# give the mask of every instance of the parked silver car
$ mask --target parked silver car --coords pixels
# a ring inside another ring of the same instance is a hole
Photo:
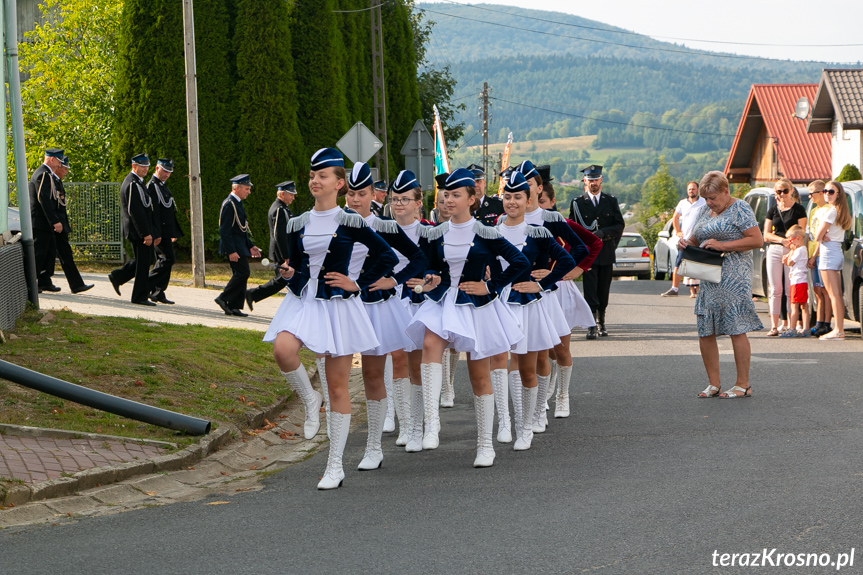
[[[8,223],[8,228],[13,234],[19,232],[21,228],[20,223],[20,219],[19,210],[17,207],[13,207],[9,206],[7,211]],[[0,230],[1,232],[5,230]]]
[[[640,234],[625,232],[622,236],[615,253],[616,257],[616,262],[613,269],[613,276],[636,276],[640,279],[650,279],[650,253],[645,240]]]

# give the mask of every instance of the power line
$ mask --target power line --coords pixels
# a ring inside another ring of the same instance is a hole
[[[549,109],[500,98],[495,96],[490,98],[498,101],[546,112],[601,122],[647,129],[659,130],[691,134],[726,137],[734,137],[734,134],[724,134],[713,132],[705,132],[679,129],[667,127],[648,126],[626,122],[596,118]]]
[[[367,8],[352,10],[333,10],[332,13],[354,13],[367,12],[375,9],[386,4],[390,4],[390,0],[383,0],[381,3]]]
[[[544,35],[622,47],[626,47],[643,50],[685,54],[690,56],[694,55],[739,60],[780,61],[775,59],[765,57],[738,55],[688,49],[684,50],[678,49],[633,45],[598,39],[549,32],[509,25],[436,11],[427,8],[423,8],[424,11],[440,15],[448,16],[457,19],[465,20],[508,29],[515,30],[519,32],[529,32]]]
[[[692,38],[685,38],[641,33],[625,30],[597,27],[564,22],[526,15],[522,13],[516,13],[457,2],[453,0],[441,0],[447,3],[468,8],[513,16],[523,19],[533,20],[563,26],[620,34],[680,41],[733,45],[773,47],[859,47],[863,44],[805,44],[795,43],[791,44],[769,43],[741,42],[714,40],[707,40]]]

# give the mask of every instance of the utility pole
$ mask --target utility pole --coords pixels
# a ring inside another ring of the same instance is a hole
[[[373,67],[373,98],[375,134],[383,144],[383,148],[377,153],[377,166],[382,172],[379,178],[389,181],[388,150],[386,108],[386,97],[384,71],[383,31],[381,5],[378,0],[370,0],[371,12],[371,32]]]
[[[194,287],[205,288],[205,269],[201,182],[200,168],[197,91],[193,5],[193,0],[183,0],[183,15],[187,118],[190,207],[191,211],[192,268]]]
[[[489,107],[489,87],[487,82],[484,82],[481,96],[482,108],[481,112],[482,118],[482,163],[484,172],[488,174],[489,163],[490,161],[488,147]]]

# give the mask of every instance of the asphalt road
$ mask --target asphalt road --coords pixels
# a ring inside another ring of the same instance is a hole
[[[371,472],[356,472],[366,438],[361,431],[350,435],[345,458],[347,478],[341,490],[319,493],[314,487],[325,466],[325,451],[266,479],[266,489],[227,498],[228,504],[187,503],[84,520],[74,524],[0,532],[0,573],[176,574],[311,573],[701,573],[750,571],[746,568],[714,568],[714,553],[753,553],[776,548],[776,553],[849,553],[855,547],[855,564],[841,572],[860,572],[863,561],[863,496],[861,358],[863,343],[856,332],[845,343],[753,337],[752,400],[696,399],[706,382],[695,335],[691,299],[658,298],[668,282],[614,282],[609,339],[590,342],[574,335],[573,410],[570,419],[554,420],[529,451],[517,453],[496,443],[497,459],[492,469],[474,469],[475,423],[464,361],[459,365],[455,408],[442,411],[441,447],[435,451],[409,455],[394,446],[395,435],[386,435],[384,468]],[[721,342],[723,375],[730,388],[735,367],[727,338]],[[836,568],[772,568],[773,572],[820,573]]]

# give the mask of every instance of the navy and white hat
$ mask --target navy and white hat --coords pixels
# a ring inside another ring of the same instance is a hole
[[[530,186],[522,173],[518,171],[512,171],[505,181],[503,191],[512,193],[517,192],[523,192],[530,193]]]
[[[444,172],[435,176],[436,185],[439,190],[445,189],[446,183],[447,178],[449,177],[449,173]]]
[[[388,183],[384,180],[379,180],[374,183],[374,188],[379,191],[388,191]]]
[[[141,166],[145,166],[150,167],[150,161],[148,157],[145,153],[135,154],[137,155],[132,156],[131,161],[133,163]]]
[[[174,170],[174,164],[172,159],[161,158],[157,160],[157,165],[167,172],[172,173]]]
[[[250,176],[247,174],[240,174],[230,179],[231,183],[236,185],[253,186],[250,180]]]
[[[289,180],[280,183],[276,185],[277,191],[283,191],[295,195],[296,191],[295,182]]]
[[[473,174],[470,170],[463,168],[458,168],[449,175],[446,180],[445,185],[445,190],[453,190],[462,187],[475,187],[475,180]]]
[[[50,148],[45,150],[45,157],[53,157],[61,160],[64,155],[64,150],[57,148]]]
[[[339,150],[332,148],[323,148],[315,152],[311,158],[311,170],[318,170],[329,167],[344,167],[344,158],[342,154]]]
[[[517,169],[526,179],[534,176],[538,176],[539,174],[532,162],[528,160],[525,160],[519,165]]]
[[[68,169],[70,167],[69,162],[69,157],[65,154],[60,160],[60,162],[63,167]]]
[[[584,174],[584,178],[588,180],[596,180],[602,178],[602,166],[598,165],[591,165],[580,171]]]
[[[550,174],[551,165],[545,164],[547,165],[536,166],[536,169],[540,176],[543,183],[552,182],[553,178]]]
[[[482,167],[474,163],[466,168],[473,173],[475,181],[484,180],[485,178],[485,173]]]
[[[373,185],[373,180],[370,167],[364,162],[356,162],[347,178],[348,188],[351,190],[358,190],[366,188]]]
[[[420,187],[415,175],[411,170],[402,170],[390,186],[392,192],[397,193],[402,193]]]

